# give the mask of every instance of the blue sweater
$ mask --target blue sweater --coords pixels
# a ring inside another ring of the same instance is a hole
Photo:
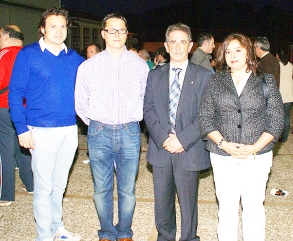
[[[46,49],[42,53],[39,43],[37,42],[23,48],[17,56],[12,73],[9,89],[9,103],[11,118],[14,123],[18,135],[28,131],[27,125],[38,127],[60,127],[74,125],[76,122],[76,114],[74,108],[74,91],[77,69],[84,59],[73,50],[69,49],[67,53],[63,49],[57,57],[51,53]],[[26,98],[26,106],[23,105],[23,98]]]

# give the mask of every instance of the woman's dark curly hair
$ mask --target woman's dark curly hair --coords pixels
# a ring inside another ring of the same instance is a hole
[[[246,36],[242,34],[238,33],[233,33],[226,37],[225,39],[217,51],[216,55],[217,63],[217,72],[231,72],[230,68],[227,64],[225,58],[225,54],[228,47],[228,46],[232,40],[237,40],[241,46],[247,50],[247,72],[252,71],[255,76],[262,74],[262,71],[260,67],[257,59],[252,41]]]

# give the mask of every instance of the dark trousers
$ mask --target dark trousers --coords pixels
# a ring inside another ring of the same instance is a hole
[[[176,222],[175,199],[176,192],[177,190],[181,213],[181,241],[199,241],[200,239],[197,235],[198,213],[197,201],[198,195],[199,171],[185,171],[182,164],[178,159],[178,155],[172,154],[173,157],[166,167],[157,167],[153,166],[154,185],[155,197],[155,215],[156,225],[158,232],[158,241],[174,241],[176,233]]]
[[[290,101],[289,103],[285,103],[283,104],[284,108],[284,127],[283,132],[281,136],[281,141],[283,142],[287,141],[290,129],[290,116],[291,104],[292,104]]]
[[[9,110],[8,108],[0,108],[0,149],[2,172],[2,183],[1,200],[6,201],[15,201],[15,161],[18,165],[19,169],[20,177],[22,181],[26,187],[27,191],[33,191],[33,176],[31,166],[31,158],[30,153],[28,149],[21,148],[18,141],[18,137],[10,117]]]

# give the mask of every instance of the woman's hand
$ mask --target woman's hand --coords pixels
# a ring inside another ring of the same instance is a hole
[[[255,153],[255,149],[254,145],[247,145],[235,143],[229,142],[223,142],[222,149],[228,153],[232,155],[231,156],[237,159],[245,159],[249,156],[254,154]]]
[[[268,133],[264,132],[257,141],[254,145],[247,145],[225,141],[224,138],[219,131],[213,131],[207,135],[214,143],[218,145],[222,140],[222,146],[221,144],[222,149],[233,157],[239,159],[244,159],[248,157],[249,155],[253,155],[255,154],[265,146],[274,140],[274,136]]]
[[[255,146],[253,145],[245,145],[239,148],[239,157],[240,159],[244,159],[251,155],[255,154]]]
[[[243,144],[236,143],[224,141],[223,140],[222,149],[223,150],[229,154],[231,154],[231,156],[238,159],[241,158],[241,152],[239,150],[245,145]]]
[[[251,155],[254,155],[268,144],[274,140],[274,136],[268,133],[264,132],[257,141],[254,145],[244,145],[240,147],[239,148],[239,153],[238,158],[244,159]]]

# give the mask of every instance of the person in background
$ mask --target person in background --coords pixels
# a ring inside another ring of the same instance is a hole
[[[217,51],[217,73],[212,76],[201,101],[199,115],[199,126],[203,138],[207,141],[206,148],[210,153],[219,208],[218,215],[219,220],[217,232],[219,241],[237,241],[238,226],[239,200],[242,205],[242,217],[243,237],[245,241],[264,241],[266,220],[265,210],[263,205],[268,177],[272,163],[272,150],[282,131],[284,118],[282,99],[277,87],[274,76],[270,74],[263,74],[258,64],[254,51],[253,45],[249,38],[242,34],[237,33],[227,36]],[[265,96],[263,84],[263,77],[269,90],[268,97]]]
[[[130,50],[129,51],[133,52],[138,55],[138,50],[136,48],[132,47],[128,49]]]
[[[197,41],[198,47],[193,53],[190,60],[193,63],[201,66],[213,72],[213,68],[211,67],[210,60],[212,57],[211,55],[215,47],[214,41],[214,37],[212,34],[208,33],[200,33],[197,38]]]
[[[26,148],[30,148],[32,155],[32,166],[34,181],[33,210],[37,229],[37,241],[53,241],[55,237],[58,240],[77,241],[81,239],[80,235],[72,233],[66,230],[62,221],[62,207],[63,195],[67,184],[68,176],[78,144],[78,139],[76,121],[76,113],[74,109],[74,91],[77,68],[85,60],[76,51],[67,48],[64,42],[67,36],[68,14],[66,10],[53,7],[44,11],[41,17],[39,25],[39,32],[42,36],[38,41],[23,48],[19,53],[15,61],[10,84],[9,101],[10,113],[18,135],[20,145]],[[22,103],[23,98],[27,98],[25,108]]]
[[[75,92],[76,111],[80,118],[89,126],[87,135],[90,163],[94,184],[94,199],[101,228],[98,232],[100,241],[132,241],[133,232],[131,228],[136,200],[135,193],[135,184],[138,168],[140,149],[140,131],[139,122],[143,116],[143,101],[149,68],[145,61],[135,53],[127,50],[125,45],[128,33],[126,20],[121,14],[111,13],[103,18],[101,34],[106,44],[106,49],[83,63],[78,70]],[[113,226],[113,189],[115,168],[116,174],[118,197],[118,223]]]
[[[292,77],[293,71],[293,67],[292,63],[289,62],[289,56],[285,54],[284,50],[280,49],[276,55],[277,58],[279,62],[280,68],[280,88],[279,88],[282,98],[284,106],[284,126],[283,133],[282,133],[280,141],[283,142],[287,142],[288,137],[290,128],[290,113],[291,107],[293,100],[293,81]]]
[[[148,51],[149,50],[143,49],[141,49],[138,53],[139,57],[140,57],[145,60],[148,65],[149,69],[152,70],[154,66],[154,64],[150,59],[150,55]],[[148,133],[144,120],[141,120],[140,123],[140,128],[142,133]]]
[[[257,57],[260,58],[261,67],[263,72],[266,73],[273,74],[278,88],[279,88],[280,84],[280,67],[279,63],[277,59],[274,55],[269,52],[270,50],[270,44],[267,38],[265,37],[257,37],[254,43],[255,52]]]
[[[290,113],[291,107],[293,100],[293,67],[292,63],[289,62],[289,57],[285,54],[284,50],[280,49],[277,53],[276,56],[279,62],[280,66],[280,92],[282,97],[284,109],[284,128],[280,139],[278,140],[281,142],[287,142],[288,137],[290,129]],[[283,189],[278,189],[274,188],[270,190],[270,194],[274,196],[288,196],[289,192]]]
[[[210,64],[214,71],[213,73],[215,73],[216,72],[217,62],[215,58],[213,58],[210,60]]]
[[[170,56],[168,52],[166,51],[165,47],[161,47],[157,49],[157,53],[155,58],[154,59],[154,65],[153,69],[154,69],[158,66],[162,66],[169,62],[170,60]]]
[[[205,88],[212,74],[211,72],[188,61],[188,55],[193,45],[190,28],[186,25],[181,23],[177,23],[169,26],[166,32],[166,40],[164,44],[167,51],[170,55],[170,63],[164,65],[149,72],[146,92],[144,102],[144,119],[150,136],[148,145],[147,160],[152,165],[154,181],[155,201],[155,218],[158,234],[157,241],[176,240],[176,216],[175,203],[176,191],[178,195],[181,213],[181,235],[180,240],[200,241],[200,239],[197,234],[198,216],[198,206],[197,208],[199,176],[200,171],[210,167],[209,153],[205,149],[205,144],[202,139],[198,127],[198,117],[199,103]]]
[[[92,57],[102,51],[102,50],[99,44],[92,43],[87,46],[87,52],[86,50],[87,55],[87,59],[91,58]],[[83,135],[87,135],[88,127],[77,115],[77,121],[78,125],[81,130],[80,133]],[[85,164],[89,164],[90,160],[88,159],[86,159],[82,161]]]
[[[149,50],[143,49],[141,49],[138,53],[139,57],[140,57],[145,60],[148,65],[150,70],[153,68],[154,64],[150,59],[150,55],[148,51]]]
[[[92,43],[88,45],[87,48],[86,55],[87,53],[87,59],[91,58],[93,56],[102,51],[101,46],[98,44]]]
[[[23,189],[31,194],[33,193],[33,176],[31,166],[31,157],[28,149],[21,148],[19,144],[15,128],[11,120],[8,103],[8,88],[15,59],[18,53],[22,48],[24,38],[18,26],[14,25],[9,25],[0,29],[0,152],[1,160],[0,165],[2,170],[1,175],[2,182],[0,185],[0,206],[6,206],[11,204],[15,199],[15,160],[19,168],[20,177],[23,183],[22,188]]]

